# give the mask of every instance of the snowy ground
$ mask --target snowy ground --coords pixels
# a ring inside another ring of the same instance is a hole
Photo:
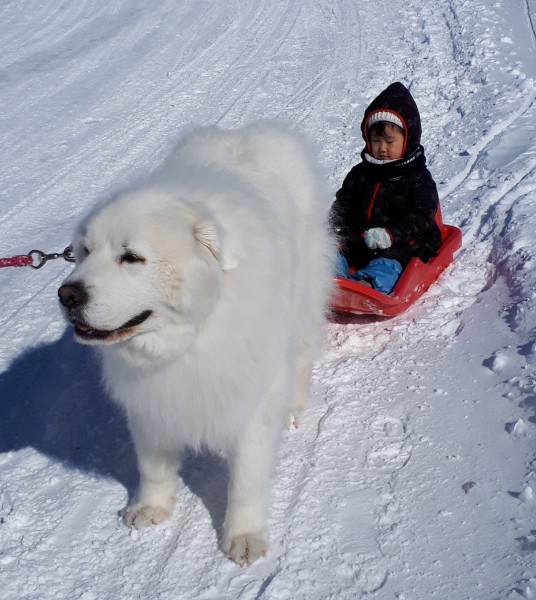
[[[284,436],[274,481],[270,555],[244,571],[222,556],[217,546],[224,511],[225,465],[214,456],[191,456],[183,470],[184,487],[172,520],[150,530],[130,532],[116,515],[137,481],[132,449],[122,417],[104,396],[90,352],[71,341],[57,306],[56,289],[71,266],[58,260],[37,271],[27,268],[0,270],[0,597],[8,599],[194,599],[347,600],[363,597],[379,600],[511,600],[536,597],[536,246],[536,0],[384,0],[266,0],[259,2],[189,0],[52,2],[0,0],[0,123],[1,172],[0,258],[34,249],[60,251],[68,244],[74,223],[98,197],[152,170],[182,130],[195,123],[236,127],[262,117],[278,118],[303,131],[316,143],[333,193],[361,151],[359,125],[364,107],[384,87],[396,79],[408,84],[421,109],[429,165],[439,185],[445,221],[462,227],[465,249],[437,284],[408,313],[390,320],[334,317],[329,327],[325,353],[315,369],[315,392],[301,428]]]

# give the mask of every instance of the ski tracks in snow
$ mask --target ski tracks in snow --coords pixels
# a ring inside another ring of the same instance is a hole
[[[389,376],[395,377],[396,385],[420,397],[427,392],[438,398],[452,393],[448,385],[431,388],[430,382],[410,383],[424,364],[416,358],[412,369],[411,348],[425,346],[435,355],[448,357],[465,325],[465,313],[492,286],[499,275],[505,276],[514,297],[527,298],[529,278],[522,276],[533,262],[525,266],[523,257],[529,244],[528,225],[522,226],[523,203],[533,203],[536,136],[533,125],[536,111],[534,83],[520,67],[514,55],[497,61],[497,46],[511,43],[498,18],[495,22],[489,14],[482,20],[476,20],[469,2],[442,3],[445,22],[434,20],[428,11],[438,11],[438,6],[424,6],[418,15],[405,14],[405,19],[415,26],[401,36],[422,59],[411,59],[411,89],[421,105],[425,132],[429,137],[425,144],[432,171],[440,185],[444,219],[463,227],[464,249],[437,284],[406,314],[385,322],[366,318],[338,317],[331,327],[330,346],[325,365],[325,383],[336,404],[348,402],[348,395],[361,396],[355,411],[376,425],[373,431],[365,432],[365,444],[370,445],[360,467],[384,471],[384,481],[371,478],[368,486],[382,491],[373,499],[383,517],[374,524],[376,542],[389,578],[388,591],[406,597],[397,589],[396,576],[407,572],[409,566],[400,564],[399,548],[408,525],[418,526],[409,512],[405,515],[400,505],[408,506],[407,488],[400,491],[400,470],[409,462],[416,447],[421,454],[429,443],[427,436],[412,431],[408,424],[419,419],[418,411],[426,412],[427,400],[412,414],[393,415],[401,406],[396,397],[402,392],[389,389]],[[530,349],[534,344],[534,321],[526,308],[510,312],[509,323],[513,331],[522,332]],[[492,424],[526,436],[526,422],[520,416],[510,422]],[[356,373],[355,365],[362,365],[362,377],[346,390],[345,372]],[[526,465],[528,477],[517,484],[531,496],[530,465]],[[534,368],[521,359],[526,374],[525,385],[531,386]],[[467,86],[467,105],[459,105],[459,86]],[[497,581],[487,590],[512,590],[506,582]],[[519,408],[526,421],[533,408],[530,401]],[[378,440],[377,433],[383,427],[394,435]],[[520,529],[528,530],[527,510],[519,509],[526,516]],[[370,414],[370,399],[379,399],[374,412]],[[433,159],[438,153],[448,162],[441,164]],[[489,127],[481,131],[476,130],[479,124],[489,122]],[[506,508],[512,516],[517,512],[511,504]],[[445,155],[439,148],[446,145],[451,151]],[[442,181],[442,173],[457,173]],[[505,385],[522,385],[515,379]],[[437,125],[430,134],[430,120]],[[528,582],[528,597],[534,585]],[[487,119],[481,118],[484,111],[491,116]],[[451,597],[452,589],[443,591]]]

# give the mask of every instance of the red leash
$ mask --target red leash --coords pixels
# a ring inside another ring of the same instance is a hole
[[[69,262],[75,262],[75,260],[72,246],[68,245],[62,253],[53,253],[47,254],[39,250],[32,250],[26,255],[17,255],[12,257],[0,258],[0,268],[5,267],[17,267],[30,266],[35,269],[41,268],[48,260],[62,258]]]
[[[33,258],[29,255],[18,255],[8,258],[0,258],[0,268],[5,267],[12,267],[33,266]]]

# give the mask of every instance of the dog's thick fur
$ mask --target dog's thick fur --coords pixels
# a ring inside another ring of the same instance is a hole
[[[140,528],[166,519],[173,510],[181,451],[186,447],[223,451],[231,462],[228,500],[222,542],[224,551],[239,564],[249,563],[268,551],[267,516],[270,473],[280,430],[291,413],[297,419],[307,400],[312,361],[321,341],[331,279],[333,244],[326,229],[322,182],[302,138],[272,123],[258,123],[241,130],[224,131],[214,127],[195,129],[174,151],[168,161],[142,186],[122,192],[100,205],[82,222],[75,236],[76,267],[58,292],[65,312],[79,341],[97,345],[102,356],[104,379],[111,395],[126,411],[137,454],[140,477],[139,489],[124,514],[127,525]]]

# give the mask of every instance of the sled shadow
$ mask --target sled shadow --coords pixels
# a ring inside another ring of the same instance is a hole
[[[30,447],[70,468],[104,477],[115,479],[126,488],[129,498],[133,496],[138,480],[135,453],[126,421],[122,411],[107,396],[100,381],[100,370],[97,358],[91,348],[74,342],[71,331],[67,330],[58,341],[29,349],[14,359],[5,371],[0,374],[0,454]],[[220,537],[226,503],[226,493],[228,474],[226,463],[222,458],[213,455],[186,453],[180,475],[191,492],[200,498],[210,515],[214,527]]]
[[[332,310],[328,315],[328,322],[333,324],[342,325],[349,325],[354,324],[365,325],[388,320],[393,317],[385,317],[380,315],[366,314],[356,314],[348,312],[343,312]]]

